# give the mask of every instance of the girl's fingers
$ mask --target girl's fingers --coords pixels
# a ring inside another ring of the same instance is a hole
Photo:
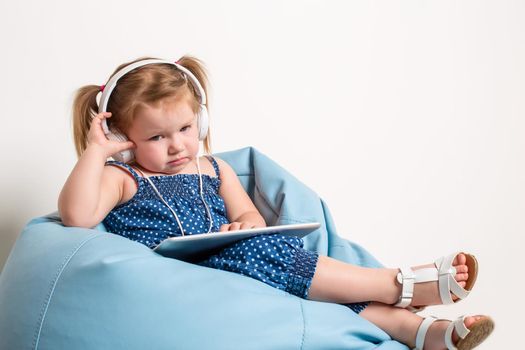
[[[106,118],[107,118],[111,117],[112,113],[110,112],[101,112],[96,115],[96,117],[103,118],[101,119]]]
[[[233,222],[229,224],[224,224],[220,227],[219,232],[233,231],[236,230],[249,229],[258,227],[262,227],[264,226],[255,225],[250,223],[244,222]]]
[[[225,224],[221,226],[220,231],[220,232],[224,232],[229,231],[239,230],[241,226],[241,223],[237,222],[233,222],[229,224]]]
[[[103,112],[94,116],[91,125],[92,123],[90,130],[92,130],[95,128],[102,128],[102,121],[106,118],[110,118],[111,116],[111,112]]]
[[[103,119],[108,118],[109,118],[112,116],[111,112],[102,112],[97,114],[93,117],[92,122],[99,124],[101,123]]]
[[[109,156],[116,153],[129,149],[135,148],[135,144],[131,141],[118,141],[109,139],[105,133],[104,128],[102,124],[103,120],[112,116],[112,112],[103,112],[95,115],[92,121],[88,136],[88,143],[95,143],[103,146],[107,151]]]
[[[235,230],[239,230],[241,226],[242,225],[238,222],[234,222],[232,223],[231,224],[229,229],[230,231]]]
[[[250,223],[244,222],[240,225],[240,229],[250,229],[255,227],[256,226]]]
[[[95,120],[97,121],[97,124],[101,126],[102,123],[104,119],[109,118],[112,116],[111,112],[104,112],[100,113],[95,116]]]

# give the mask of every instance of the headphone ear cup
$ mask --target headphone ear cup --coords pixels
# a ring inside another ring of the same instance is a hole
[[[133,151],[128,149],[114,154],[111,157],[117,161],[127,163],[133,160],[134,158],[134,153]],[[112,129],[106,136],[109,140],[121,142],[125,142],[128,141],[127,137],[122,133],[116,129]]]
[[[199,140],[201,141],[205,139],[207,135],[209,126],[209,120],[208,113],[207,109],[205,105],[201,105],[198,117],[198,118]]]

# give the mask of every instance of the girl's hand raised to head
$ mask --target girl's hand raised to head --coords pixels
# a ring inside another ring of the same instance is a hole
[[[102,127],[102,121],[106,118],[111,118],[111,112],[102,112],[93,117],[88,135],[88,147],[97,147],[103,150],[104,154],[108,157],[119,152],[136,147],[132,141],[119,142],[121,141],[108,140],[106,136]]]
[[[263,226],[248,222],[233,222],[229,224],[223,224],[220,228],[219,232],[223,232],[230,231],[248,229],[261,227],[265,227]]]

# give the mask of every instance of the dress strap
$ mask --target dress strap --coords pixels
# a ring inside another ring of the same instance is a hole
[[[219,167],[217,162],[212,156],[208,155],[204,156],[211,162],[213,166],[217,177],[221,176],[220,175]]]
[[[133,177],[136,181],[138,183],[140,183],[139,180],[141,177],[131,166],[125,163],[118,161],[108,161],[107,160],[106,165],[111,165],[116,166],[128,171]]]

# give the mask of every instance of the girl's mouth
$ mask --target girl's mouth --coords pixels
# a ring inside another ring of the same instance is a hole
[[[187,157],[183,157],[178,159],[168,162],[170,163],[167,164],[174,166],[179,165],[187,161],[188,159]]]

